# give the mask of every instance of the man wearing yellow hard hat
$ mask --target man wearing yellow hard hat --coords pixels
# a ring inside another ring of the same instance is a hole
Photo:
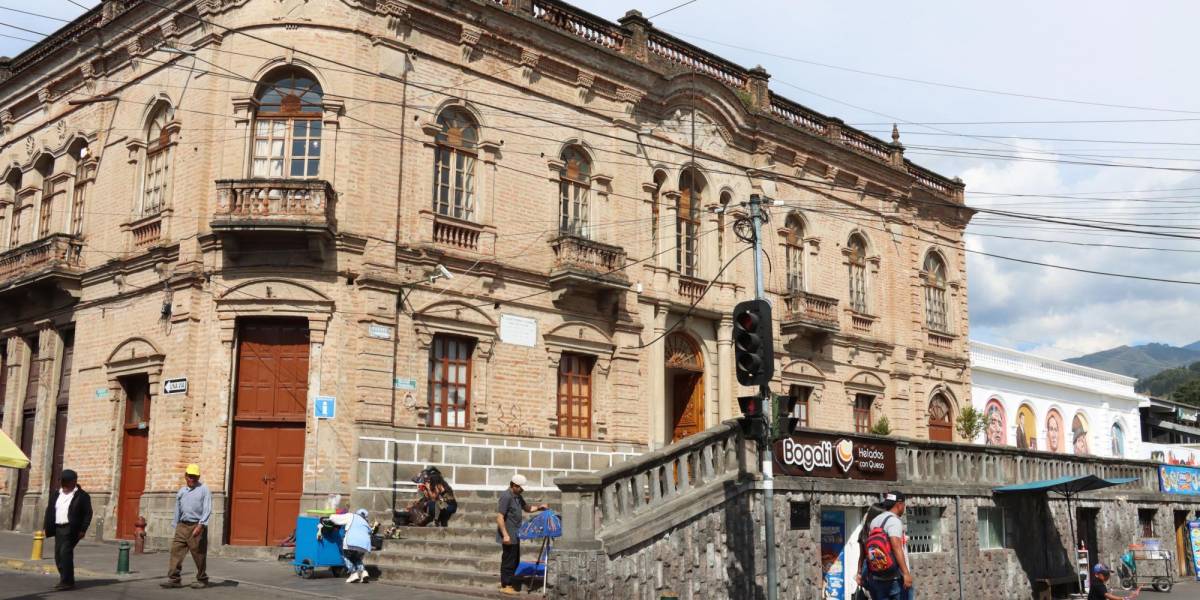
[[[181,570],[184,557],[190,552],[197,568],[196,581],[191,588],[206,588],[209,584],[206,569],[207,535],[207,527],[212,511],[212,496],[207,486],[200,482],[200,467],[196,464],[188,464],[185,470],[186,485],[177,492],[173,521],[174,533],[170,549],[168,580],[160,585],[164,588],[183,588],[181,581]]]

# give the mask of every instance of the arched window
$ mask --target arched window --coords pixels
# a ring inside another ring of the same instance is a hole
[[[928,409],[929,440],[936,441],[953,442],[952,410],[950,402],[942,393],[936,393],[931,400]]]
[[[437,122],[441,129],[436,138],[434,172],[434,211],[440,215],[472,221],[475,215],[474,172],[477,157],[478,127],[473,118],[464,110],[457,108],[447,108],[438,115]]]
[[[786,289],[788,294],[797,294],[804,291],[804,231],[803,222],[797,214],[790,214],[785,221]]]
[[[1118,458],[1124,457],[1125,453],[1125,435],[1124,430],[1119,422],[1114,422],[1111,429],[1111,444],[1112,456]]]
[[[86,143],[78,142],[72,150],[71,154],[75,160],[75,176],[69,227],[69,233],[73,235],[81,235],[83,228],[83,220],[88,192],[94,181],[96,172],[96,162],[90,153],[89,147]]]
[[[926,326],[931,330],[942,332],[949,332],[949,327],[948,309],[946,299],[947,279],[945,263],[937,252],[930,252],[926,257],[923,268],[923,274],[925,285]]]
[[[866,270],[867,245],[865,239],[857,233],[851,235],[847,243],[848,253],[849,298],[851,310],[861,313],[867,313],[868,304]]]
[[[256,98],[258,103],[255,116],[252,176],[258,178],[312,178],[318,176],[320,163],[323,105],[323,94],[320,84],[307,72],[297,68],[287,67],[273,71],[260,84]]]
[[[62,190],[62,183],[54,177],[54,158],[46,153],[37,161],[35,167],[42,181],[42,188],[38,211],[38,222],[37,239],[48,236],[51,232],[55,204],[57,197]]]
[[[719,269],[724,268],[726,259],[726,214],[733,197],[730,192],[726,191],[720,195],[720,209],[717,214],[717,244]]]
[[[559,193],[560,215],[560,233],[585,237],[589,237],[589,198],[591,174],[591,162],[586,153],[579,146],[567,146],[560,155],[563,164],[560,174]]]
[[[21,225],[23,218],[22,201],[18,194],[22,186],[22,174],[19,169],[13,168],[9,172],[4,184],[9,202],[10,225],[7,231],[8,235],[7,247],[12,248],[21,244]]]
[[[168,128],[170,107],[162,102],[152,113],[146,129],[146,158],[144,164],[141,201],[137,210],[140,217],[159,213],[165,205],[167,199],[173,142],[170,128]]]
[[[680,177],[679,190],[680,194],[677,206],[676,235],[676,269],[682,276],[697,277],[699,261],[698,234],[700,223],[700,208],[702,204],[702,196],[706,184],[703,176],[693,169],[689,168],[684,170]]]
[[[654,172],[653,181],[654,186],[652,194],[651,213],[652,240],[653,252],[657,255],[659,251],[659,245],[661,221],[660,220],[661,208],[660,204],[662,187],[666,180],[668,175],[663,171],[659,170]]]

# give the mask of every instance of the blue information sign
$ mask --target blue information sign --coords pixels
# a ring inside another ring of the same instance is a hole
[[[314,416],[318,419],[331,419],[335,418],[336,412],[336,398],[331,396],[319,396],[315,398],[314,409]]]

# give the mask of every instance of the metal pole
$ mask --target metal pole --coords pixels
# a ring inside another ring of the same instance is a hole
[[[777,600],[778,594],[774,522],[773,465],[772,449],[768,440],[763,443],[762,470],[764,489],[765,534],[767,583],[767,600]],[[762,217],[761,208],[762,198],[757,195],[750,195],[749,208],[753,231],[755,290],[755,299],[763,299],[765,295],[761,261],[761,227]],[[767,421],[769,431],[770,420],[773,416],[773,402],[769,385],[760,385],[760,393],[764,416]]]

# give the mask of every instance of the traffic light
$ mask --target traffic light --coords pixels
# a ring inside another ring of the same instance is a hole
[[[761,398],[759,395],[752,395],[750,396],[739,396],[738,400],[741,411],[746,417],[753,418],[761,418],[763,415],[762,411]]]
[[[759,299],[741,302],[735,306],[733,314],[733,339],[735,350],[736,374],[738,382],[743,385],[752,386],[766,385],[772,379],[774,366],[773,353],[771,309],[766,300]]]
[[[794,411],[799,398],[789,395],[777,395],[775,398],[775,414],[772,423],[772,439],[779,439],[785,437],[789,437],[795,432],[799,419],[794,416]]]

